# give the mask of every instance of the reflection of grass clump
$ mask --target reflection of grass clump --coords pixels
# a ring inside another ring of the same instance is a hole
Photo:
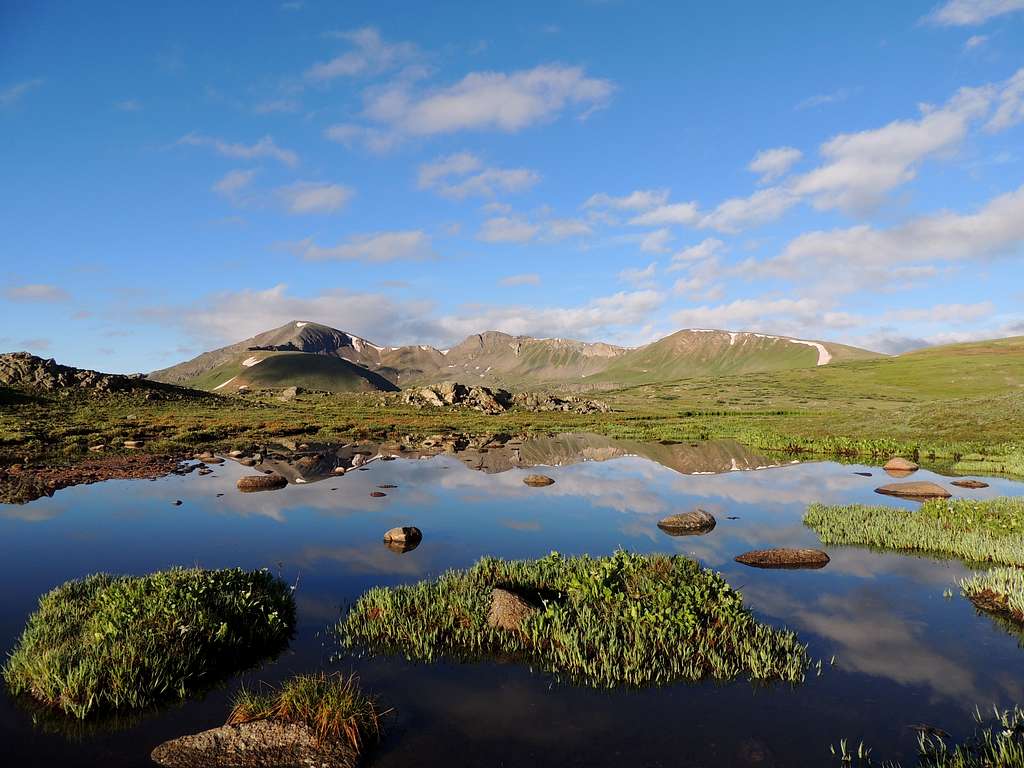
[[[232,725],[262,720],[275,720],[307,726],[322,741],[344,742],[358,754],[367,741],[379,739],[381,713],[373,699],[362,692],[356,676],[327,675],[322,673],[297,676],[286,681],[278,688],[253,691],[243,687],[235,697],[228,723]]]
[[[811,505],[804,516],[804,523],[815,530],[826,545],[866,545],[890,549],[928,552],[956,557],[971,562],[986,562],[1024,566],[1024,498],[998,498],[984,501],[963,499],[927,501],[917,511],[895,508],[858,505],[841,506]]]
[[[81,719],[95,711],[142,708],[164,700],[180,698],[284,648],[294,625],[294,601],[289,586],[266,571],[174,569],[139,577],[99,574],[68,582],[43,596],[3,670],[4,679],[13,694],[25,694]]]
[[[963,593],[979,608],[1000,618],[1007,619],[1019,629],[1024,628],[1024,570],[1013,568],[995,568],[990,571],[976,574],[960,582]]]
[[[976,726],[974,735],[960,744],[948,745],[944,735],[931,729],[922,731],[918,740],[918,758],[915,768],[1018,768],[1024,764],[1024,712],[1019,708],[1003,711],[995,710],[991,718],[984,718],[978,710],[975,714]],[[861,746],[856,753],[848,752],[844,743],[838,751],[834,746],[832,751],[840,765],[845,767],[870,768],[875,764],[868,749]],[[900,768],[900,763],[881,763],[882,768]]]
[[[510,655],[582,683],[597,686],[640,685],[709,678],[801,682],[808,663],[806,649],[792,632],[760,624],[742,604],[742,597],[717,574],[684,557],[643,556],[619,550],[611,557],[595,559],[587,556],[566,558],[556,553],[535,561],[513,561],[485,558],[467,571],[449,571],[438,579],[401,587],[371,589],[354,604],[338,627],[342,645],[386,653],[403,653],[410,658],[428,661],[445,654],[466,658]],[[487,622],[494,587],[510,590],[535,602],[539,609],[525,618],[518,630],[499,630]]]

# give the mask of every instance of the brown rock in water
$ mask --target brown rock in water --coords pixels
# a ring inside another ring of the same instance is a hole
[[[228,725],[171,740],[157,746],[151,753],[152,762],[164,768],[299,768],[350,768],[358,762],[358,755],[347,743],[319,740],[307,726],[271,720],[263,720],[235,725]]]
[[[237,462],[244,466],[251,467],[255,466],[257,462],[252,458],[242,458]]]
[[[384,535],[383,539],[384,543],[391,545],[411,546],[413,549],[422,539],[422,532],[417,528],[413,526],[403,526],[390,529]]]
[[[686,535],[699,535],[709,532],[715,527],[717,522],[713,515],[702,509],[698,508],[688,512],[671,515],[659,521],[658,526],[663,532],[673,536]]]
[[[218,457],[208,457],[203,459],[204,464],[212,464],[217,465],[222,464],[226,461],[222,458]]]
[[[493,627],[506,630],[517,630],[521,628],[524,621],[532,615],[539,609],[515,593],[501,588],[493,588],[492,593],[492,600],[487,619],[488,624]]]
[[[941,486],[933,482],[927,481],[915,481],[917,482],[896,483],[883,486],[876,489],[876,493],[917,500],[921,500],[937,498],[949,498],[952,494]]]
[[[266,474],[264,475],[255,475],[245,476],[239,479],[236,484],[239,491],[246,492],[251,492],[280,489],[287,486],[287,479],[280,475],[272,474]]]
[[[952,481],[952,485],[959,487],[971,489],[977,489],[989,487],[989,484],[978,480],[966,479],[968,480],[958,480]]]
[[[812,569],[822,568],[830,562],[829,556],[824,552],[818,550],[803,548],[774,548],[768,549],[751,551],[736,557],[735,561],[745,565],[761,568],[785,568],[794,569],[803,568]]]
[[[370,493],[370,497],[377,498],[386,497],[387,494],[379,491],[374,491]]]
[[[346,471],[345,467],[341,466],[340,466],[333,468],[333,474],[338,475],[344,475]]]
[[[909,473],[918,470],[919,466],[914,462],[901,457],[893,457],[883,466],[883,470],[895,472],[904,472]]]
[[[555,483],[555,480],[547,476],[538,474],[533,474],[524,478],[522,482],[531,487],[544,487],[549,486]]]

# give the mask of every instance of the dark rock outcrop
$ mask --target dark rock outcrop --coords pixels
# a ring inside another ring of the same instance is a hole
[[[698,508],[688,512],[671,515],[659,521],[658,526],[663,532],[673,536],[686,535],[697,535],[709,532],[716,526],[717,522],[713,515],[702,509]]]
[[[813,569],[822,568],[830,562],[828,554],[819,550],[804,548],[773,548],[762,550],[756,550],[748,552],[736,557],[735,561],[745,565],[760,568],[801,569],[799,568]]]
[[[439,384],[405,390],[401,396],[402,403],[420,407],[453,407],[475,409],[491,415],[502,413],[513,408],[535,412],[556,411],[583,413],[606,412],[610,410],[604,403],[575,396],[560,396],[538,393],[512,393],[506,390],[474,385],[466,385],[455,382],[446,382]]]

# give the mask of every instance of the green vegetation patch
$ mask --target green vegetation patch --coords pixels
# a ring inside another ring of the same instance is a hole
[[[2,671],[11,693],[26,695],[82,719],[92,712],[142,708],[170,699],[180,699],[285,648],[295,623],[295,605],[290,587],[267,571],[174,569],[139,577],[98,574],[67,582],[43,596]]]
[[[980,609],[1008,621],[1019,629],[1024,628],[1024,570],[1004,567],[977,574],[961,581],[961,588],[964,594]]]
[[[1024,712],[1019,707],[1011,710],[994,710],[992,716],[984,717],[979,710],[975,712],[976,727],[972,736],[959,744],[947,744],[945,735],[933,730],[926,730],[919,735],[917,768],[1018,768],[1024,764]],[[870,768],[875,765],[870,750],[861,745],[856,751],[847,749],[845,742],[841,742],[839,749],[833,746],[832,753],[843,768]],[[879,763],[883,768],[900,768],[900,763]]]
[[[344,648],[364,647],[377,653],[400,653],[413,660],[430,661],[444,655],[465,659],[512,656],[575,682],[594,686],[645,685],[705,679],[802,682],[809,661],[806,649],[791,631],[773,628],[757,621],[720,574],[701,568],[695,561],[679,556],[644,556],[620,550],[608,558],[564,557],[555,552],[536,561],[510,561],[485,557],[468,570],[447,572],[435,580],[405,586],[371,589],[354,604],[339,625],[339,637]],[[500,629],[487,622],[494,588],[509,590],[535,606],[518,628]]]
[[[825,545],[864,545],[895,550],[924,552],[959,558],[969,562],[1024,566],[1024,498],[998,498],[989,500],[952,499],[926,501],[918,510],[862,505],[834,506],[812,504],[803,517],[804,523],[816,531]]]
[[[358,754],[369,741],[378,741],[380,734],[380,722],[383,715],[373,698],[362,692],[357,676],[328,675],[321,673],[293,677],[277,688],[265,686],[258,690],[242,688],[234,698],[228,724],[232,725],[263,720],[275,720],[307,726],[321,741],[343,742]]]

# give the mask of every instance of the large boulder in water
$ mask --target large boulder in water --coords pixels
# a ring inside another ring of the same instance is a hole
[[[271,720],[263,720],[234,725],[227,725],[165,742],[156,747],[150,755],[153,762],[165,768],[261,768],[284,767],[350,768],[357,763],[358,756],[347,743],[321,740],[307,726]]]
[[[549,486],[555,483],[554,479],[544,475],[536,474],[532,474],[523,478],[523,482],[530,487],[544,487]]]
[[[883,469],[887,471],[900,472],[905,472],[909,473],[918,470],[919,466],[914,462],[901,457],[893,457],[884,465]]]
[[[808,568],[822,568],[831,561],[826,552],[805,548],[773,548],[768,549],[751,551],[736,557],[735,561],[749,566],[761,568],[785,568],[789,569]]]
[[[716,526],[716,520],[713,515],[702,509],[698,508],[688,512],[673,514],[659,521],[658,526],[662,531],[672,536],[689,535],[697,535],[709,532]]]
[[[267,474],[263,475],[248,475],[240,478],[236,483],[238,490],[244,492],[252,492],[281,489],[287,486],[287,479],[280,475],[274,474]]]
[[[939,498],[949,498],[952,494],[940,485],[929,481],[914,481],[916,482],[897,483],[886,485],[876,489],[876,493],[898,497],[919,500]]]

